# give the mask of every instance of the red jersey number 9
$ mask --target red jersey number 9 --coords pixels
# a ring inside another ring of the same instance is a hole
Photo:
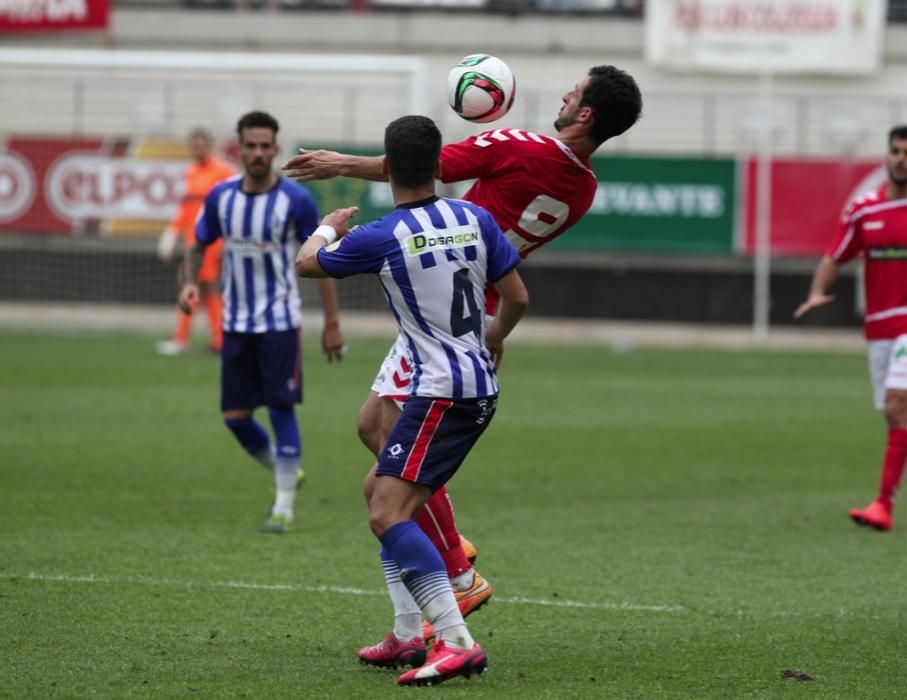
[[[568,204],[547,195],[537,195],[526,207],[520,216],[516,229],[509,229],[504,233],[519,253],[530,247],[536,247],[557,234],[569,216],[570,210]],[[543,240],[528,240],[523,232],[534,238]]]

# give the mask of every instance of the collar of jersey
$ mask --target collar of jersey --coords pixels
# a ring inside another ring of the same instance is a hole
[[[267,190],[260,192],[247,192],[243,189],[242,184],[242,179],[240,178],[239,186],[238,188],[240,192],[248,197],[253,197],[259,195],[265,195],[269,194],[280,187],[282,179],[282,177],[278,176],[277,180],[274,186],[273,186]]]
[[[424,199],[412,202],[409,202],[397,205],[396,208],[409,208],[407,209],[416,208],[420,208],[439,200],[441,198],[437,195],[433,195]]]

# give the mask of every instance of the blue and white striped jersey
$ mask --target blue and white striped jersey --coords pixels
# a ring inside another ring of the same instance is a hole
[[[307,189],[281,177],[277,185],[266,193],[246,194],[241,189],[242,175],[220,182],[208,194],[196,225],[196,238],[203,243],[211,243],[221,237],[226,241],[222,267],[223,329],[230,332],[259,333],[300,328],[302,322],[299,291],[295,271],[295,258],[298,247],[318,225],[318,208]]]
[[[485,320],[484,305],[486,284],[500,279],[519,263],[519,257],[489,213],[477,205],[465,201],[434,197],[400,206],[391,214],[357,228],[335,243],[319,250],[318,262],[330,276],[340,278],[359,273],[377,273],[384,288],[390,308],[406,341],[413,369],[410,393],[418,396],[463,399],[491,396],[498,393],[496,373],[484,343]]]

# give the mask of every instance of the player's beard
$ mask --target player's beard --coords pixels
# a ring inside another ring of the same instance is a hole
[[[899,188],[907,187],[907,166],[903,166],[898,169],[889,164],[887,168],[889,180],[892,184]]]
[[[270,163],[263,160],[255,160],[250,163],[247,168],[250,176],[258,180],[264,180],[269,174],[271,169],[270,167]]]
[[[557,119],[553,122],[554,129],[558,132],[575,123],[577,120],[579,109],[575,110],[572,114],[565,111],[566,107],[559,112]]]

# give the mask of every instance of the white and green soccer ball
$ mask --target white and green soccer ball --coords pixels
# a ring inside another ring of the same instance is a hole
[[[499,58],[486,54],[471,54],[460,60],[450,71],[448,77],[448,101],[453,110],[465,120],[478,123],[485,123],[497,120],[508,112],[513,103],[516,89],[515,78],[509,66]]]

